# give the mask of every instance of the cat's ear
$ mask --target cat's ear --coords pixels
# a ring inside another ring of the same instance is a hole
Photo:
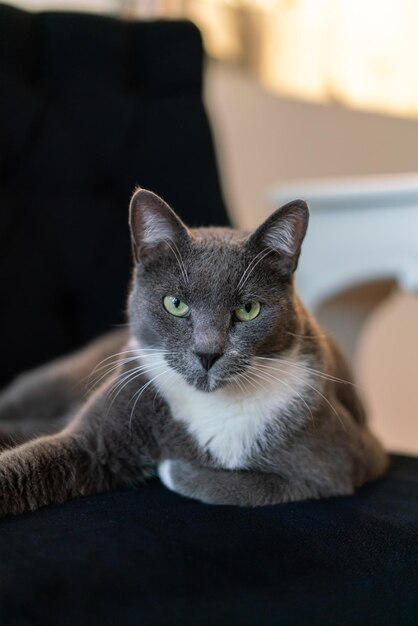
[[[250,237],[248,241],[248,245],[261,249],[266,248],[275,252],[286,261],[291,271],[296,269],[301,249],[301,246],[306,233],[309,219],[309,211],[306,202],[302,200],[295,200],[283,206],[272,213]]]
[[[130,203],[129,221],[131,232],[134,253],[136,260],[147,255],[153,249],[163,242],[172,242],[179,243],[190,238],[186,227],[172,209],[159,196],[152,192],[144,189],[139,188],[135,192]]]

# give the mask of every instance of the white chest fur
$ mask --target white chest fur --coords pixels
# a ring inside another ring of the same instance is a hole
[[[292,365],[271,362],[269,374],[275,378],[265,377],[265,381],[253,377],[253,384],[243,382],[245,389],[241,389],[234,385],[229,385],[224,388],[208,393],[199,391],[187,384],[180,375],[172,370],[170,376],[162,376],[154,382],[169,405],[174,419],[181,421],[185,424],[190,435],[194,437],[203,449],[211,453],[225,469],[244,469],[257,441],[262,441],[267,425],[274,420],[276,436],[285,430],[285,412],[296,398],[300,398],[307,386],[309,378],[305,371]]]

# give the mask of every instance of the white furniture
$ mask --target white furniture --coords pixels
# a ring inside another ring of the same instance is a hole
[[[308,201],[311,211],[311,219],[298,270],[298,288],[303,301],[309,309],[315,312],[325,300],[353,286],[382,279],[394,278],[403,290],[418,293],[418,174],[405,174],[400,175],[303,181],[293,181],[277,185],[268,194],[269,205],[272,210],[295,198],[302,198]]]

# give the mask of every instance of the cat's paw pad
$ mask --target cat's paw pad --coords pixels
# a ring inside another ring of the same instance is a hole
[[[167,488],[173,491],[176,490],[171,476],[171,469],[172,461],[167,460],[160,463],[158,467],[158,474],[161,481]]]

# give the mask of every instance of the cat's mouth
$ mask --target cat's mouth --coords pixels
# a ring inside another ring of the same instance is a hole
[[[171,362],[167,359],[169,367],[177,373],[188,385],[201,392],[210,393],[225,387],[234,382],[236,378],[239,378],[246,369],[247,365],[240,363],[233,363],[229,362],[221,365],[215,364],[213,368],[206,370],[202,367],[190,366],[190,364],[175,362]]]
[[[240,379],[240,375],[245,369],[244,367],[237,372],[230,372],[226,373],[222,372],[201,372],[194,375],[192,379],[186,381],[198,390],[208,393],[236,384],[236,378]]]
[[[222,381],[216,376],[212,373],[208,372],[203,372],[194,378],[193,385],[197,390],[202,391],[208,393],[214,391],[222,386]]]

